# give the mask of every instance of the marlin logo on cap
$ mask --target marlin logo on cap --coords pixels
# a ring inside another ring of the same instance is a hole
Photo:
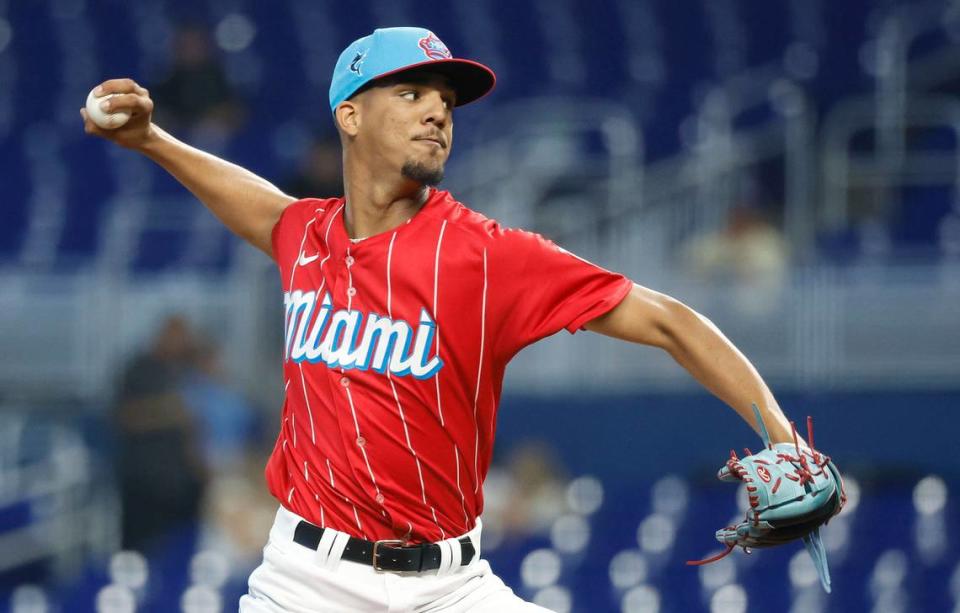
[[[426,36],[418,41],[419,46],[424,52],[427,57],[434,60],[452,59],[452,54],[444,43],[431,32]]]
[[[359,76],[362,76],[361,68],[361,64],[364,60],[366,56],[367,51],[359,51],[349,65],[349,70],[355,73]]]

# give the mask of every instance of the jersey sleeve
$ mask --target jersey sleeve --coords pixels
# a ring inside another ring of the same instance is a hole
[[[507,229],[497,234],[489,250],[490,302],[499,323],[496,343],[508,356],[538,340],[564,329],[572,334],[581,329],[585,323],[608,312],[622,301],[633,286],[632,282],[623,275],[606,270],[567,251],[537,233]]]

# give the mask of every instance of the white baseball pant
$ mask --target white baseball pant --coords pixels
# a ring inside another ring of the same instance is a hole
[[[546,609],[522,600],[493,573],[487,561],[480,558],[481,521],[468,534],[478,551],[469,565],[459,565],[459,543],[454,547],[441,547],[441,569],[419,573],[378,571],[371,566],[338,559],[346,543],[346,534],[331,529],[332,539],[325,535],[324,542],[333,546],[326,555],[293,542],[294,529],[302,517],[280,507],[265,547],[263,561],[250,575],[248,593],[239,600],[240,613],[359,613],[363,612],[528,613],[545,613]]]

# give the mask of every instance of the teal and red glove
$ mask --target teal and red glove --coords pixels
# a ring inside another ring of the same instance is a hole
[[[745,483],[750,507],[743,522],[716,531],[716,539],[728,548],[719,555],[704,560],[687,562],[692,565],[706,564],[724,557],[738,546],[749,552],[750,548],[771,547],[802,539],[813,560],[823,587],[829,594],[831,585],[826,556],[818,528],[840,511],[846,500],[840,473],[830,458],[813,447],[812,419],[808,417],[808,448],[800,448],[794,426],[794,443],[772,444],[758,408],[753,406],[765,449],[755,454],[747,450],[747,456],[741,459],[734,452],[717,474],[721,481],[741,481]]]

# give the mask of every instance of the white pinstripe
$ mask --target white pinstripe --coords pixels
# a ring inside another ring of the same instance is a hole
[[[461,503],[463,511],[465,523],[465,527],[469,527],[469,522],[465,506],[465,499],[460,483],[460,465],[458,448],[454,442],[455,461],[456,469],[456,478],[457,488],[461,496]]]
[[[292,486],[288,494],[287,501],[289,503],[291,502],[292,496],[294,492],[294,488]]]
[[[341,205],[341,207],[336,211],[332,215],[325,232],[324,239],[325,244],[330,244],[328,239],[332,226],[332,224],[345,205]],[[321,275],[321,282],[316,292],[316,296],[318,297],[322,296],[326,281],[325,275]],[[332,253],[328,252],[327,256],[319,261],[318,266],[322,271],[324,265],[331,257]]]
[[[296,448],[297,444],[297,437],[295,421],[295,412],[291,411],[290,413],[291,419],[291,424],[293,432],[293,447]]]
[[[392,256],[394,244],[397,234],[395,231],[392,235],[388,248],[386,277],[387,285],[387,306],[388,316],[392,317],[392,281],[391,276]]]
[[[355,519],[357,523],[358,529],[361,533],[364,536],[361,522],[355,505],[351,502],[351,506],[352,506],[355,517]]]
[[[358,422],[355,407],[349,387],[345,387],[345,388],[353,419],[355,427],[356,433],[358,440],[361,436],[361,433]],[[381,495],[376,479],[371,467],[365,447],[365,445],[360,445],[360,449],[366,464],[370,477],[378,496]]]
[[[305,403],[307,408],[311,429],[311,439],[313,444],[316,445],[314,421],[313,419],[312,412],[308,396],[308,392],[304,377],[302,363],[298,363],[298,370],[300,375],[304,397]]]
[[[431,505],[431,510],[433,517],[434,520],[440,530],[441,534],[441,539],[446,539],[445,532],[440,525],[436,515],[435,508]]]
[[[323,234],[323,242],[329,246],[330,230],[333,226],[333,222],[347,204],[341,204],[339,208],[330,216],[330,220],[327,224],[327,229]],[[330,458],[327,458],[327,472],[330,476],[330,488],[337,489],[333,482],[333,470],[330,466]],[[326,520],[323,514],[323,505],[320,508],[320,528],[326,528]],[[323,291],[323,287],[327,281],[326,276],[322,276],[320,280],[320,287],[317,291],[318,297]],[[322,259],[318,265],[322,271],[323,266],[330,258],[330,253],[328,252],[326,257]],[[313,433],[313,417],[311,416],[310,420],[311,434]],[[303,367],[299,364],[300,367],[300,377],[303,378]],[[290,279],[290,286],[293,287],[293,276]],[[318,503],[320,500],[320,496],[318,493],[316,496]],[[313,445],[317,444],[316,438],[313,438]],[[355,515],[357,511],[355,507],[353,511]],[[358,517],[357,523],[359,526],[360,522]],[[306,464],[304,464],[304,470],[306,470]],[[317,209],[321,211],[324,209]]]
[[[474,472],[475,486],[474,493],[478,491],[480,486],[478,472],[479,424],[476,423],[478,398],[479,394],[483,360],[485,337],[485,315],[487,292],[487,252],[484,248],[483,255],[483,287],[482,294],[481,327],[480,352],[479,354],[477,378],[474,401],[475,437]]]
[[[340,208],[332,214],[327,228],[325,232],[324,240],[325,244],[329,245],[328,237],[332,226],[332,223],[345,207],[345,204],[341,204]],[[329,259],[331,254],[329,252],[328,255],[320,261],[319,265],[322,266]]]
[[[415,461],[418,473],[419,481],[421,486],[422,502],[426,504],[425,486],[423,478],[421,465],[418,457],[412,445],[409,434],[409,430],[406,422],[404,413],[398,395],[395,384],[389,371],[388,370],[387,375],[402,423],[408,448]]]
[[[293,291],[293,283],[296,271],[299,265],[300,259],[304,252],[304,247],[309,227],[317,219],[312,217],[305,225],[298,256],[291,270],[291,275],[289,285],[288,284],[289,291]]]
[[[305,481],[309,482],[309,475],[308,470],[307,463],[308,462],[304,461],[304,473]]]
[[[433,319],[436,325],[435,333],[436,335],[436,355],[439,359],[440,353],[440,327],[438,313],[438,279],[440,252],[442,240],[447,223],[447,220],[443,220],[438,238],[435,257],[434,276],[433,307]],[[444,419],[442,407],[439,381],[440,377],[439,370],[434,377],[436,386],[437,408],[440,421],[442,428],[444,425]]]
[[[390,371],[388,369],[387,376],[398,410],[404,430],[405,437],[408,448],[415,461],[419,480],[421,487],[421,495],[423,504],[427,504],[426,496],[421,464],[418,456],[413,446],[410,438],[408,426],[405,419],[405,415]],[[389,317],[393,318],[392,309],[392,259],[394,243],[397,234],[394,231],[389,244],[387,258],[387,268],[386,272],[387,282],[387,312]],[[439,524],[436,520],[436,516],[434,511],[434,517],[435,521],[439,529]]]
[[[316,446],[315,427],[310,404],[308,391],[306,386],[302,363],[297,363],[298,368],[301,380],[305,403],[308,413],[311,429],[311,441]],[[317,218],[313,218],[305,224],[303,237],[301,243],[298,257],[292,268],[289,286],[289,291],[292,291],[296,271],[299,265],[300,259],[304,252],[303,251],[309,227]],[[326,230],[324,241],[328,244],[328,238],[333,222],[345,205],[342,205],[331,217]],[[328,255],[320,261],[319,265],[322,269],[323,264],[330,258],[330,252]],[[322,291],[325,277],[323,277],[321,285],[318,291],[318,296]],[[296,447],[296,441],[294,441],[294,447]],[[308,323],[304,321],[305,327]]]
[[[317,218],[312,218],[305,225],[298,256],[292,267],[289,286],[289,291],[292,291],[296,271],[299,265],[300,259],[304,252],[304,247],[309,227]],[[316,443],[315,436],[314,419],[313,421],[312,410],[309,401],[308,394],[303,373],[302,364],[297,364],[302,384],[302,389],[307,410],[311,426],[311,437],[314,444]],[[302,325],[306,327],[307,323],[305,317]],[[294,447],[296,447],[296,438],[294,435]],[[294,334],[298,333],[295,329]]]

